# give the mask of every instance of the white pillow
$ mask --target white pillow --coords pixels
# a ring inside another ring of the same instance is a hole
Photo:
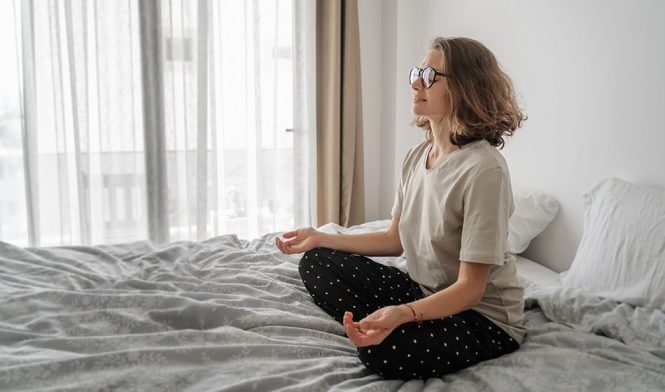
[[[532,239],[542,232],[551,222],[555,217],[559,209],[559,202],[552,197],[541,192],[530,190],[532,191],[516,191],[513,196],[514,200],[514,211],[509,220],[509,234],[508,238],[509,246],[509,252],[515,254],[522,253],[529,245]]]
[[[583,194],[584,214],[584,229],[581,241],[570,269],[562,279],[563,285],[583,289],[596,295],[638,306],[657,308],[665,311],[665,190],[642,186],[612,178],[601,182]]]

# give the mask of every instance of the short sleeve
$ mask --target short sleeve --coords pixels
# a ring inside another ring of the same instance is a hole
[[[508,221],[513,209],[512,192],[509,175],[500,167],[495,167],[482,172],[473,180],[469,184],[463,195],[464,208],[460,254],[460,260],[464,261],[503,265],[508,243]]]
[[[402,187],[401,182],[401,180],[399,185],[398,183],[398,188],[395,197],[395,199],[391,212],[392,219],[393,218],[399,219],[401,217],[403,200],[403,191]]]
[[[397,185],[397,189],[394,203],[392,208],[391,213],[392,218],[400,218],[402,213],[404,200],[404,192],[405,182],[408,171],[408,166],[413,150],[412,148],[406,155],[402,164],[399,181]]]

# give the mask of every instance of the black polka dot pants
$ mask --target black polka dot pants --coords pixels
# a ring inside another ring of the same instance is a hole
[[[371,370],[386,378],[407,380],[417,378],[440,377],[485,360],[491,359],[516,350],[520,346],[506,332],[476,311],[468,310],[442,319],[424,321],[420,324],[406,323],[395,329],[380,345],[358,348],[359,359]],[[383,265],[363,256],[322,248],[317,248],[305,253],[299,264],[301,278],[316,304],[341,323],[345,311],[351,311],[356,321],[385,306],[396,305],[417,300],[424,296],[418,284],[409,278],[407,273],[397,268]]]

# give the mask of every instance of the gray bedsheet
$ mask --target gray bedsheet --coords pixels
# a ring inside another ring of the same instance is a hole
[[[234,391],[297,390],[429,391],[440,390],[480,391],[665,390],[665,317],[662,312],[601,300],[567,288],[527,286],[527,339],[519,351],[442,378],[408,381],[384,380],[368,371],[357,359],[355,349],[344,336],[342,327],[316,306],[305,291],[297,271],[298,256],[281,255],[273,244],[274,233],[247,242],[234,236],[222,236],[199,242],[181,242],[158,246],[143,242],[111,246],[43,248],[21,248],[0,242],[0,390],[88,390],[191,391],[225,390]],[[352,231],[374,230],[385,222],[357,226]],[[404,261],[397,258],[379,258],[385,264],[398,265]],[[346,231],[331,224],[325,229]]]

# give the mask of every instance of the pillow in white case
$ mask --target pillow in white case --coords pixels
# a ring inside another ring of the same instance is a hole
[[[597,295],[633,305],[665,310],[665,190],[637,185],[611,177],[601,182],[583,194],[584,214],[584,229],[581,241],[570,269],[561,280],[564,285],[579,288]]]
[[[531,240],[543,231],[552,221],[555,217],[559,209],[559,202],[549,195],[536,191],[516,191],[514,194],[514,209],[513,213],[509,219],[509,233],[508,240],[510,253],[517,254],[524,252],[530,244]]]

